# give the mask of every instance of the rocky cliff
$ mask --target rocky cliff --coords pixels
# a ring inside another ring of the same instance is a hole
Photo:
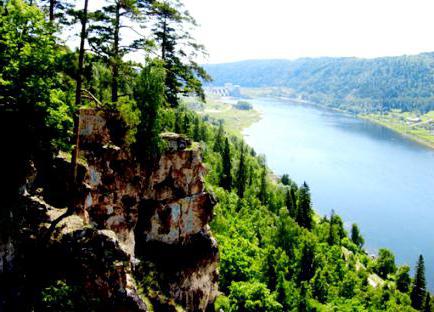
[[[42,187],[36,183],[37,169],[31,170],[22,188],[19,206],[23,212],[23,224],[18,236],[3,238],[0,247],[0,276],[20,272],[24,286],[16,282],[19,291],[31,297],[36,294],[28,289],[43,289],[48,281],[59,281],[80,287],[92,298],[97,298],[99,308],[111,311],[168,311],[179,309],[190,311],[204,311],[211,306],[217,294],[217,277],[218,249],[208,225],[213,213],[214,199],[205,189],[203,177],[205,170],[202,160],[199,146],[176,134],[163,134],[167,149],[156,162],[148,163],[138,158],[125,142],[120,120],[115,114],[85,108],[80,112],[79,125],[79,152],[77,183],[70,184],[70,162],[65,158],[56,158]],[[7,294],[0,299],[6,301]]]

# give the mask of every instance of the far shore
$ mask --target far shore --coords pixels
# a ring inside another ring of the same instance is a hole
[[[282,100],[289,101],[303,105],[310,105],[320,107],[329,110],[350,115],[362,119],[367,120],[370,122],[380,125],[389,129],[403,136],[404,137],[424,146],[429,148],[434,149],[434,135],[430,136],[430,140],[428,140],[415,134],[410,133],[403,129],[397,127],[392,124],[380,119],[375,115],[371,116],[362,114],[355,114],[348,111],[332,107],[326,105],[305,100],[297,98],[286,97],[280,96],[263,96],[266,97]],[[372,117],[375,116],[376,118]]]

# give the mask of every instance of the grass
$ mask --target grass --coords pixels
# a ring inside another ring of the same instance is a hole
[[[249,110],[242,110],[236,109],[230,104],[220,97],[212,96],[207,98],[206,102],[202,105],[198,104],[191,98],[186,99],[187,105],[201,115],[210,117],[217,120],[223,120],[226,131],[233,135],[242,136],[242,131],[250,126],[254,123],[260,120],[261,117],[259,112],[253,109]]]
[[[369,120],[393,130],[409,138],[434,149],[434,111],[431,111],[425,114],[419,114],[412,112],[403,112],[399,110],[391,110],[390,112],[383,114],[365,114],[358,116],[360,117]],[[419,118],[421,122],[410,122],[407,118]]]

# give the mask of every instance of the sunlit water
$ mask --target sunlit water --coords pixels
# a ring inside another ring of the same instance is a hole
[[[314,207],[321,215],[328,214],[333,209],[343,218],[348,228],[353,222],[358,224],[365,238],[367,251],[374,252],[383,246],[394,250],[398,264],[408,264],[413,268],[419,254],[423,254],[425,258],[427,278],[430,288],[434,286],[434,151],[416,143],[384,127],[345,114],[308,105],[294,103],[289,101],[266,99],[250,100],[256,110],[262,111],[262,120],[244,131],[246,142],[259,153],[266,155],[268,164],[274,172],[280,175],[286,173],[299,184],[305,181],[310,185]]]

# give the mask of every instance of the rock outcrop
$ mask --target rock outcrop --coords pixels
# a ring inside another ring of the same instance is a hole
[[[217,294],[217,278],[218,248],[207,224],[211,219],[215,202],[212,196],[205,191],[203,176],[205,172],[199,146],[176,134],[163,134],[163,138],[167,143],[167,149],[155,163],[148,163],[138,158],[125,143],[120,119],[115,114],[84,108],[80,113],[79,124],[79,153],[78,184],[72,192],[74,196],[72,201],[65,200],[71,192],[72,185],[68,185],[69,161],[59,157],[53,174],[57,196],[47,199],[41,191],[26,185],[23,190],[22,200],[27,216],[25,236],[32,247],[25,249],[45,253],[34,266],[41,264],[41,273],[33,275],[34,280],[41,279],[42,267],[50,268],[51,279],[68,279],[84,288],[87,293],[99,299],[107,311],[146,311],[154,304],[153,310],[174,310],[176,305],[187,311],[205,311],[213,302]],[[3,244],[0,248],[0,271],[12,262],[13,244]],[[148,273],[152,275],[152,285],[143,285]],[[65,209],[73,201],[73,211]]]

